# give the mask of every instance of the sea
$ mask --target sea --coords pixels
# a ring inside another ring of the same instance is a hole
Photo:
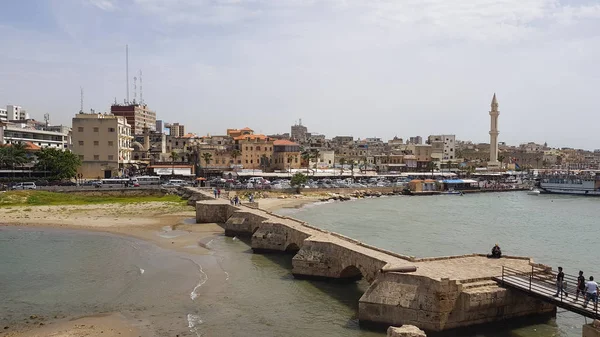
[[[291,273],[291,255],[253,254],[247,241],[220,235],[204,238],[200,245],[209,249],[209,254],[196,254],[194,246],[189,247],[190,253],[171,251],[135,238],[110,234],[84,231],[0,226],[0,325],[10,331],[16,327],[32,324],[31,315],[43,317],[49,321],[107,312],[122,312],[135,323],[154,331],[154,336],[346,336],[355,337],[385,336],[385,332],[360,329],[357,318],[358,300],[368,286],[364,281],[342,284],[294,279]],[[569,275],[583,269],[586,275],[600,275],[593,253],[598,246],[597,219],[600,199],[573,196],[529,195],[523,192],[418,197],[400,196],[314,204],[296,209],[282,209],[279,213],[305,220],[312,224],[398,253],[420,257],[455,255],[470,253],[487,253],[496,242],[500,245],[504,254],[530,256],[537,262],[563,267]],[[556,319],[540,322],[524,322],[468,332],[464,336],[490,337],[581,336],[581,327],[587,321],[581,316],[559,309]],[[170,236],[187,235],[185,231],[174,231]]]

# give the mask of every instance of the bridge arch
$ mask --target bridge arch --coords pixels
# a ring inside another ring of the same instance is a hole
[[[295,243],[291,243],[286,246],[285,251],[287,253],[293,253],[293,254],[297,253],[300,249],[300,247]]]
[[[344,267],[341,271],[338,278],[341,280],[354,281],[358,281],[362,279],[363,277],[368,276],[365,272],[364,272],[358,267],[354,265],[349,265],[345,267]]]

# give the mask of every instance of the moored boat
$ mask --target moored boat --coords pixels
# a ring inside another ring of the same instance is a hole
[[[538,185],[539,189],[544,193],[563,194],[591,196],[600,196],[600,174],[596,174],[595,172],[585,172],[581,173],[553,174],[541,176]]]

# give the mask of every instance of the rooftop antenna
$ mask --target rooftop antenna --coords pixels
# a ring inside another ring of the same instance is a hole
[[[299,122],[300,127],[302,124],[302,120],[300,117]]]
[[[129,69],[128,60],[129,60],[128,53],[128,45],[126,45],[126,104],[129,104],[129,72],[128,74]]]
[[[45,126],[48,127],[49,125],[50,117],[49,113],[45,113],[44,116]]]
[[[134,97],[133,102],[135,105],[137,98],[137,77],[134,76]]]
[[[84,88],[80,87],[80,111],[78,112],[83,113],[84,98],[84,94],[83,89]]]
[[[140,68],[139,72],[140,88],[140,104],[144,104],[143,98],[143,94],[142,79],[142,72]]]

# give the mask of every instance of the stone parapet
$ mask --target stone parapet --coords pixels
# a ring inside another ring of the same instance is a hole
[[[600,322],[596,319],[593,323],[589,324],[583,325],[582,332],[582,337],[600,337]]]
[[[311,233],[297,228],[293,228],[280,223],[264,221],[252,236],[251,247],[256,252],[268,252],[273,251],[293,253],[297,253],[307,238],[311,236]]]

